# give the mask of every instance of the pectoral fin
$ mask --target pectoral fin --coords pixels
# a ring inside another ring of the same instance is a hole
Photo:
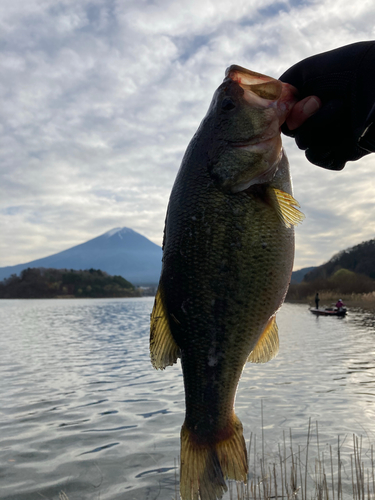
[[[276,317],[272,316],[267,325],[259,339],[254,349],[251,353],[248,359],[249,362],[258,363],[264,363],[269,361],[277,355],[279,347],[278,328],[276,322]]]
[[[179,348],[174,340],[170,329],[168,315],[163,299],[163,296],[160,284],[155,299],[153,310],[151,314],[150,337],[150,353],[152,365],[156,369],[163,369],[167,366],[170,366],[177,362],[180,352]]]
[[[289,228],[301,222],[305,217],[303,213],[295,207],[300,207],[299,203],[295,200],[293,196],[285,192],[275,188],[269,188],[269,198],[271,203],[274,207],[283,223]]]

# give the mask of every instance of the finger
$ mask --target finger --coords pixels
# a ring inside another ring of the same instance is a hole
[[[291,132],[300,126],[310,117],[314,114],[321,108],[322,104],[320,99],[316,96],[308,96],[295,104],[291,111],[286,120],[286,125]]]
[[[323,106],[299,127],[291,132],[295,139],[297,145],[299,149],[305,150],[310,147],[313,150],[322,150],[331,149],[333,144],[339,144],[342,149],[346,149],[351,141],[350,137],[350,131],[347,130],[345,116],[345,107],[343,101],[336,99],[329,102]]]

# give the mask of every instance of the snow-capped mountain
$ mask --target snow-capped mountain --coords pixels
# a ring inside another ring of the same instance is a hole
[[[86,242],[50,256],[22,264],[0,268],[0,281],[12,274],[18,274],[24,269],[31,267],[36,267],[83,270],[92,268],[104,271],[111,275],[120,275],[135,285],[156,285],[159,280],[161,268],[162,251],[160,247],[132,229],[124,227],[125,228],[115,228],[97,237]]]

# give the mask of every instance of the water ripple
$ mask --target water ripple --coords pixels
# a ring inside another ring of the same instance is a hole
[[[120,444],[119,442],[115,442],[115,443],[108,444],[101,446],[89,451],[81,453],[80,455],[83,455],[92,453],[96,453],[106,449],[111,448],[111,447],[116,446]]]
[[[179,363],[161,372],[153,370],[148,353],[149,321],[153,298],[140,299],[56,300],[0,300],[0,350],[2,357],[0,368],[0,445],[2,452],[0,460],[1,500],[34,500],[38,498],[58,499],[62,490],[72,499],[143,500],[156,497],[170,499],[175,495],[175,478],[180,442],[180,430],[184,417],[184,399],[183,382]],[[252,432],[261,436],[260,404],[263,400],[267,450],[271,453],[291,426],[295,440],[305,444],[308,419],[318,420],[322,443],[336,443],[338,434],[351,436],[353,432],[365,435],[369,441],[374,442],[375,394],[375,319],[370,315],[357,310],[339,321],[335,318],[315,318],[305,306],[285,304],[278,315],[280,353],[276,359],[264,365],[246,365],[239,385],[236,401],[236,411],[243,423],[246,438]]]

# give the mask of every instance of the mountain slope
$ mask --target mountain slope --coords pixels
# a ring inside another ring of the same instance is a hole
[[[328,278],[340,269],[346,269],[355,273],[365,275],[375,280],[375,239],[373,239],[342,251],[333,256],[327,263],[317,267],[305,275],[304,281],[309,282],[319,278]]]
[[[83,270],[92,268],[104,271],[111,275],[120,275],[135,285],[154,285],[158,283],[161,269],[162,249],[140,234],[127,227],[114,229],[86,242],[50,256],[22,264],[0,268],[0,280],[8,277],[12,274],[18,274],[24,269],[31,267],[42,267],[49,268]]]
[[[306,274],[315,269],[315,266],[311,266],[313,267],[308,267],[297,270],[292,272],[291,281],[291,283],[295,283],[297,284],[302,282]]]

